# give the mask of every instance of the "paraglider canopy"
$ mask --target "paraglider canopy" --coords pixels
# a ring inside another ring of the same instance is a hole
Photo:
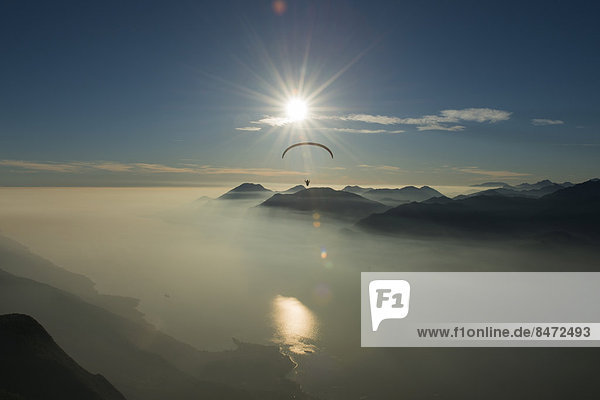
[[[316,146],[322,148],[328,152],[331,156],[331,158],[334,158],[333,152],[326,146],[322,144],[315,142],[298,142],[300,143],[293,144],[286,148],[283,153],[282,155],[282,159],[283,159],[286,153],[291,149],[300,146]]]

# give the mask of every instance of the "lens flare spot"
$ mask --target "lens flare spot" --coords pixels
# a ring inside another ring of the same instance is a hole
[[[322,224],[318,221],[314,221],[313,224],[313,225],[315,228],[319,228],[321,225]]]
[[[327,252],[325,248],[322,248],[321,251],[321,257],[322,259],[326,259],[327,257]]]
[[[320,219],[320,214],[315,212],[313,215],[313,219],[318,220]]]
[[[272,7],[273,11],[275,14],[280,16],[284,14],[287,8],[287,3],[283,0],[276,0],[272,2]]]

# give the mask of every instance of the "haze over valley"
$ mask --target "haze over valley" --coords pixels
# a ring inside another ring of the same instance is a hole
[[[390,394],[380,380],[394,379],[396,368],[411,368],[402,384],[412,393],[424,393],[420,381],[431,373],[493,384],[496,378],[483,373],[497,363],[521,362],[514,372],[529,364],[541,369],[535,380],[547,374],[567,374],[555,365],[550,372],[541,361],[551,353],[488,350],[484,353],[453,351],[361,349],[359,343],[358,283],[361,271],[549,271],[566,270],[583,271],[598,270],[597,238],[598,180],[578,184],[541,184],[557,189],[533,199],[530,186],[510,189],[524,191],[525,197],[515,197],[513,193],[490,193],[488,187],[463,187],[467,197],[425,186],[384,190],[388,204],[376,200],[381,192],[363,188],[302,188],[270,190],[267,185],[241,185],[233,189],[151,188],[0,188],[0,204],[2,291],[2,313],[25,313],[39,320],[64,350],[92,372],[100,372],[128,398],[160,398],[162,392],[155,387],[136,386],[154,368],[185,396],[222,390],[255,395],[266,388],[275,396],[290,394],[328,399],[379,398]],[[76,344],[91,340],[90,331],[104,337],[122,337],[130,344],[119,351],[131,353],[129,368],[140,369],[139,378],[111,369],[111,344],[98,354]],[[521,217],[531,221],[531,204],[570,207],[575,200],[577,215],[570,211],[569,223],[530,233],[517,223]],[[79,321],[80,330],[64,331],[70,314],[85,322],[85,307],[102,307],[93,312],[110,322],[101,330]],[[485,220],[466,222],[463,216],[484,211],[515,219],[502,230]],[[74,294],[67,307],[74,310],[57,320],[49,310],[66,307],[53,300],[54,290]],[[584,366],[593,361],[593,351],[565,353],[559,356],[580,364],[578,379],[585,377]],[[264,382],[247,372],[258,359],[264,360],[262,371],[271,371]],[[432,395],[444,389],[457,396],[461,392],[438,383],[426,392]],[[169,366],[140,361],[156,355],[166,360]],[[43,292],[49,309],[26,298],[41,298]],[[388,215],[392,225],[372,224]],[[473,364],[467,367],[459,359],[471,356]],[[482,238],[481,232],[494,233],[493,240]],[[187,346],[212,353],[190,353]],[[273,347],[245,347],[240,342]],[[557,389],[544,378],[547,391]],[[199,387],[193,380],[213,383]],[[213,373],[207,362],[220,366]],[[461,213],[460,224],[451,216]],[[366,370],[379,372],[365,376]]]

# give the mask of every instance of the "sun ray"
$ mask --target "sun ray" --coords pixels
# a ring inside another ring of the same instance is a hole
[[[257,112],[248,122],[262,128],[255,133],[242,133],[254,137],[252,147],[267,144],[264,162],[268,163],[280,158],[281,150],[293,143],[304,140],[322,142],[335,148],[336,153],[344,156],[346,160],[358,162],[358,158],[344,140],[345,133],[329,130],[330,122],[320,117],[349,111],[332,105],[339,94],[332,86],[339,78],[363,58],[376,44],[377,40],[354,57],[334,73],[325,75],[326,65],[318,60],[311,60],[311,41],[312,37],[310,29],[306,36],[306,42],[302,56],[298,63],[299,68],[293,68],[293,59],[286,48],[282,48],[280,57],[273,58],[256,33],[249,28],[254,57],[259,63],[253,67],[237,57],[233,58],[249,75],[251,84],[243,84],[226,80],[210,74],[204,73],[244,97],[253,100],[256,104],[245,111]],[[291,168],[306,173],[316,173],[325,165],[314,165],[318,157],[309,149],[302,149],[302,168],[296,162],[284,161],[282,168]],[[274,60],[287,60],[278,68]]]

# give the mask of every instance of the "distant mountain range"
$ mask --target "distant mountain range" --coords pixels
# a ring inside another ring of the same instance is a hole
[[[124,396],[101,375],[94,375],[87,371],[78,364],[59,347],[45,329],[34,319],[28,315],[18,314],[0,315],[0,352],[1,356],[0,369],[0,398],[5,399],[39,400],[43,399],[52,400],[78,399],[101,400],[125,400]]]
[[[443,196],[443,194],[428,186],[423,186],[419,188],[412,186],[405,186],[407,187],[390,189],[389,188],[375,189],[365,189],[359,194],[364,197],[371,200],[380,202],[384,204],[393,206],[414,201],[418,202],[430,199],[430,198]],[[350,189],[355,192],[359,190],[357,187]],[[342,190],[346,190],[348,186]]]
[[[543,180],[533,184],[526,183],[522,183],[513,187],[514,189],[519,190],[537,190],[542,189],[549,186],[556,186],[564,188],[573,186],[573,183],[569,182],[559,183],[555,183],[549,180]]]
[[[401,188],[385,188],[381,189],[365,188],[358,186],[346,186],[341,192],[356,194],[373,201],[389,206],[394,206],[414,201],[423,201],[435,197],[443,196],[440,192],[427,186],[419,188],[412,186],[408,186]],[[222,200],[257,200],[266,199],[276,194],[293,194],[307,190],[304,186],[298,185],[281,192],[275,192],[264,187],[263,185],[251,183],[243,183],[224,194],[217,199]],[[310,188],[309,190],[321,188]],[[314,197],[315,192],[312,192]]]
[[[297,185],[281,192],[276,192],[266,188],[262,184],[244,183],[230,190],[226,193],[217,198],[220,200],[263,200],[271,196],[276,193],[289,194],[293,194],[306,189],[303,185]]]
[[[366,192],[374,189],[372,188],[365,188],[358,186],[347,186],[342,189],[343,191],[357,194],[361,195]]]
[[[516,197],[539,198],[566,187],[559,184],[551,183],[549,185],[538,188],[528,189],[523,189],[519,190],[510,188],[502,188],[490,189],[466,195],[460,195],[453,198],[456,200],[473,197],[482,196],[495,196]]]
[[[335,190],[330,188],[310,188],[293,194],[276,194],[260,204],[260,207],[267,208],[275,208],[309,212],[317,211],[321,213],[343,217],[359,218],[375,212],[380,212],[390,208],[383,204],[365,198],[353,193]]]
[[[440,192],[428,186],[417,187],[413,186],[407,186],[400,188],[366,188],[359,186],[345,186],[342,191],[359,195],[367,199],[391,206],[395,206],[406,203],[415,202],[421,202],[432,198],[444,196]],[[522,183],[514,186],[503,182],[487,182],[470,186],[473,187],[480,187],[489,189],[466,195],[460,195],[454,198],[459,200],[464,198],[485,195],[498,195],[514,197],[527,197],[538,198],[564,188],[573,186],[571,182],[555,183],[549,180],[543,180],[532,184]],[[308,189],[301,185],[297,185],[284,191],[273,191],[260,184],[250,183],[243,183],[217,198],[223,200],[257,200],[266,199],[275,194],[292,194]]]
[[[471,187],[510,187],[510,185],[506,183],[502,182],[483,182],[485,183],[475,184],[471,185]]]
[[[260,185],[244,184],[229,192],[259,191],[267,198],[258,206],[264,208],[308,212],[317,211],[324,214],[356,221],[356,226],[364,230],[405,235],[495,237],[545,237],[578,243],[597,239],[599,235],[599,214],[600,206],[594,194],[600,181],[595,179],[576,185],[569,182],[559,183],[543,180],[532,184],[526,183],[512,186],[502,182],[487,182],[477,186],[482,187],[496,187],[467,195],[461,195],[451,199],[429,186],[416,187],[412,186],[393,189],[379,189],[348,186],[340,191],[329,188],[305,188],[299,185],[281,193],[273,193]]]
[[[504,195],[500,193],[467,197],[454,200],[444,199],[401,205],[384,212],[371,215],[358,222],[357,226],[365,230],[398,234],[436,236],[452,236],[457,235],[478,237],[500,235],[513,237],[554,235],[575,240],[596,240],[600,238],[600,180],[591,180],[586,182],[557,190],[538,198],[522,196]],[[532,186],[521,186],[527,188]]]
[[[471,187],[482,187],[503,188],[515,190],[532,190],[541,189],[548,186],[554,185],[558,185],[562,187],[569,187],[574,185],[570,182],[566,182],[559,184],[546,179],[532,184],[527,183],[523,183],[516,185],[511,185],[504,182],[486,182],[484,183],[471,185]]]

